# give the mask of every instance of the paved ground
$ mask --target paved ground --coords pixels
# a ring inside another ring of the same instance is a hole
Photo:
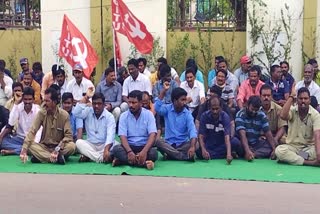
[[[252,182],[230,181],[199,179],[169,178],[149,177],[80,175],[49,175],[27,174],[0,174],[1,189],[0,194],[0,213],[22,213],[27,214],[48,213],[73,213],[77,214],[88,213],[140,213],[159,213],[163,214],[180,213],[253,213],[319,213],[320,185]]]

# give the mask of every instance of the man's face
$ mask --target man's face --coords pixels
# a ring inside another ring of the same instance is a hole
[[[45,94],[44,97],[44,108],[45,108],[47,112],[53,113],[56,107],[56,103],[52,100],[51,99],[51,94]]]
[[[172,79],[171,76],[171,74],[169,74],[161,78],[162,83],[167,82],[169,82],[170,83]]]
[[[281,70],[283,75],[286,75],[288,73],[289,69],[288,65],[284,63],[281,65]]]
[[[129,75],[127,71],[123,72],[123,74],[121,76],[124,81]]]
[[[31,110],[32,108],[32,104],[34,103],[34,99],[32,95],[23,95],[22,99],[23,101],[25,110]]]
[[[143,73],[144,72],[145,66],[142,61],[140,63],[139,61],[138,68],[141,73]]]
[[[309,66],[305,68],[304,71],[304,81],[308,83],[310,83],[312,81],[313,77],[313,68]]]
[[[73,105],[73,99],[71,98],[69,98],[65,100],[62,104],[62,108],[66,111],[70,113],[72,109]]]
[[[80,83],[82,80],[83,76],[83,72],[81,71],[75,70],[74,69],[73,74],[75,78],[77,83]]]
[[[100,116],[104,109],[104,104],[101,98],[93,100],[92,101],[92,106],[95,114]]]
[[[128,103],[130,112],[134,115],[138,113],[141,110],[142,106],[142,102],[139,102],[137,98],[129,97],[128,99]]]
[[[33,70],[33,73],[35,77],[41,77],[42,73],[42,71],[40,70]]]
[[[214,119],[218,119],[220,114],[221,109],[220,106],[220,105],[217,99],[213,99],[211,102],[211,111]]]
[[[256,116],[258,111],[259,111],[259,108],[256,108],[254,107],[250,104],[247,108],[246,106],[246,111],[248,116],[252,118]]]
[[[188,84],[189,85],[193,85],[195,80],[195,77],[193,73],[187,73],[186,76],[186,80]]]
[[[250,60],[249,62],[241,64],[242,69],[243,71],[248,72],[249,68],[251,68],[252,63]]]
[[[106,77],[106,83],[109,83],[110,84],[115,82],[116,78],[115,72],[113,71],[109,73]]]
[[[227,72],[227,64],[225,62],[221,62],[218,64],[218,68],[219,70],[222,69]]]
[[[28,71],[29,69],[29,64],[27,63],[22,63],[21,66],[22,71]]]
[[[272,104],[271,103],[272,98],[272,94],[271,90],[267,89],[263,90],[262,89],[260,97],[262,102],[263,107],[264,106]]]
[[[150,109],[150,96],[146,94],[143,94],[142,101],[142,107],[148,109]]]
[[[13,89],[14,94],[17,93],[22,93],[23,90],[22,89],[20,86],[18,86],[14,88]]]
[[[65,81],[65,75],[64,75],[60,73],[60,75],[59,73],[56,77],[56,80],[58,84],[60,87],[63,86],[63,85]]]
[[[218,69],[219,60],[215,60],[215,68]]]
[[[311,100],[307,92],[304,92],[300,94],[297,98],[298,98],[297,100],[298,108],[301,110],[307,110],[309,107]]]
[[[226,77],[224,73],[222,72],[218,72],[217,76],[216,77],[216,81],[218,86],[223,86],[224,85],[226,81]]]
[[[173,105],[174,103],[174,107],[177,112],[181,112],[184,108],[186,104],[186,96],[184,95],[179,98],[180,99],[174,100]]]
[[[23,82],[25,86],[29,86],[30,87],[32,83],[32,79],[33,81],[31,74],[24,74],[23,77]]]
[[[249,74],[249,82],[252,87],[254,87],[258,84],[259,78],[258,72],[256,71],[251,71]]]
[[[139,73],[139,71],[137,67],[136,68],[133,64],[129,64],[131,65],[128,65],[128,69],[129,73],[133,79],[137,78]]]
[[[312,65],[314,69],[314,72],[317,73],[318,71],[318,64],[317,63],[313,63]]]
[[[279,81],[281,79],[282,71],[281,73],[281,69],[282,68],[279,67],[275,68],[275,71],[272,73],[272,77],[275,81]]]

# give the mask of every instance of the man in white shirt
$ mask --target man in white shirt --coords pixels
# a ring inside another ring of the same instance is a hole
[[[83,97],[85,95],[89,88],[93,88],[94,90],[94,86],[92,82],[84,77],[83,74],[83,67],[80,65],[82,64],[76,64],[73,68],[73,74],[74,78],[67,84],[67,88],[65,92],[70,92],[73,94],[75,102],[79,102]]]
[[[205,97],[204,86],[200,81],[196,80],[196,71],[193,66],[188,68],[186,68],[185,76],[186,81],[183,81],[180,86],[182,88],[187,92],[187,104],[194,117],[196,116],[198,111],[197,110],[199,105],[205,102]]]
[[[18,155],[21,151],[24,139],[28,132],[39,110],[40,109],[38,105],[34,104],[34,90],[30,87],[26,87],[23,91],[23,95],[16,94],[15,103],[10,114],[8,124],[5,129],[1,132],[0,137],[1,147],[0,145],[2,155],[8,155],[13,154]],[[41,136],[42,128],[40,128],[35,137],[35,142],[39,142]],[[12,132],[13,128],[17,123],[17,128],[16,135],[12,136],[9,134]]]
[[[145,75],[146,75],[149,79],[151,74],[146,65],[147,65],[147,60],[145,58],[141,57],[138,59],[138,66],[140,73],[144,74]]]
[[[131,91],[136,90],[143,91],[147,91],[151,97],[152,93],[152,88],[150,80],[148,77],[140,73],[138,67],[138,60],[134,59],[130,59],[128,62],[128,69],[130,76],[131,77],[126,78],[123,85],[122,98],[123,102],[120,107],[122,112],[126,111],[128,108],[128,95]]]
[[[6,102],[11,98],[12,94],[12,86],[13,82],[11,78],[5,75],[5,70],[4,66],[0,66],[0,105],[5,106]]]
[[[315,96],[319,104],[320,102],[320,88],[313,80],[314,73],[314,69],[312,65],[310,64],[306,64],[304,67],[304,79],[298,82],[295,87],[296,93],[300,88],[304,87],[308,88],[309,92],[310,92],[310,96]]]

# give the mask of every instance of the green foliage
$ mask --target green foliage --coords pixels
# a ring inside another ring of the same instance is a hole
[[[13,79],[17,79],[19,71],[18,70],[16,62],[18,61],[18,56],[20,52],[20,51],[19,47],[15,44],[12,48],[11,51],[9,51],[10,54],[8,56],[6,62],[7,60],[8,67],[11,72]]]
[[[175,47],[170,50],[170,54],[171,58],[170,59],[172,68],[173,67],[179,72],[183,70],[184,70],[186,57],[187,56],[187,52],[186,51],[189,46],[191,42],[188,33],[187,33],[181,38],[176,38]],[[193,46],[193,48],[198,48],[195,46]],[[195,53],[196,52],[192,53],[195,54]],[[173,35],[172,36],[173,38]]]
[[[311,59],[320,54],[316,47],[317,42],[318,38],[316,32],[316,28],[311,27],[311,28],[309,32],[311,32],[307,35],[305,35],[305,39],[311,41],[312,45],[312,48],[310,52],[309,50],[310,56],[306,51],[303,42],[301,42],[302,58],[304,66],[310,59]]]

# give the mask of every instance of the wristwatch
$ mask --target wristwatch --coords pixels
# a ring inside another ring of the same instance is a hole
[[[59,146],[55,147],[55,152],[59,152],[61,148],[62,147]]]

